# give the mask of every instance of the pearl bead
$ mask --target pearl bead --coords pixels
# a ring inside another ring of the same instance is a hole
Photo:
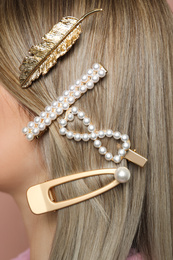
[[[81,111],[77,113],[79,114],[77,115],[79,119],[83,119],[85,115],[85,113]]]
[[[62,129],[61,127],[59,131],[60,135],[65,135],[67,130],[65,127],[62,127]]]
[[[129,140],[129,136],[127,134],[123,134],[121,137],[121,140],[124,141],[124,142]]]
[[[95,140],[94,143],[94,147],[99,148],[101,145],[101,141],[99,140]]]
[[[23,133],[26,134],[28,133],[28,128],[26,127],[25,126],[22,130]]]
[[[46,118],[44,121],[45,125],[50,125],[51,123],[51,122],[50,118]]]
[[[68,139],[72,139],[74,136],[73,132],[69,131],[65,133],[67,134],[66,135]]]
[[[64,102],[62,106],[64,110],[67,110],[69,107],[69,103],[65,102]]]
[[[124,142],[122,145],[122,147],[126,150],[128,150],[130,147],[130,143],[128,142]]]
[[[65,90],[63,93],[63,96],[67,97],[69,94],[69,90]]]
[[[41,118],[45,118],[46,116],[46,112],[41,112],[40,115]]]
[[[93,81],[91,80],[87,82],[86,85],[88,89],[93,89],[94,85]]]
[[[49,116],[51,120],[57,119],[56,118],[56,114],[53,112],[51,112]]]
[[[39,130],[38,128],[34,128],[32,131],[33,135],[36,136],[38,135],[40,131]]]
[[[90,123],[90,119],[86,117],[83,119],[84,126],[85,125],[89,125]]]
[[[99,149],[99,153],[102,155],[105,155],[107,151],[108,150],[104,147],[102,145]]]
[[[80,141],[81,139],[81,135],[78,133],[74,135],[74,140],[76,141]]]
[[[108,161],[110,161],[112,158],[113,157],[111,153],[106,153],[105,155],[105,159]]]
[[[82,136],[83,141],[88,141],[89,139],[89,135],[87,134],[83,134],[83,138]]]
[[[59,106],[56,110],[56,112],[59,116],[60,115],[63,113],[63,109],[60,107]]]
[[[74,97],[70,96],[67,100],[69,104],[73,104],[75,101]]]
[[[106,136],[108,137],[112,137],[113,133],[113,131],[109,129],[106,131]]]
[[[28,128],[33,128],[35,125],[35,123],[31,121],[31,122],[28,123]]]
[[[87,75],[83,75],[82,78],[82,82],[86,82],[88,78],[88,76]]]
[[[87,73],[90,77],[93,73],[93,69],[89,69],[87,72]]]
[[[28,141],[32,141],[34,139],[34,135],[32,133],[28,133],[30,134],[27,134],[27,137]]]
[[[85,93],[87,91],[87,87],[84,85],[83,84],[80,88],[81,93]]]
[[[95,126],[93,125],[89,125],[88,127],[88,131],[91,132],[93,132],[95,130]]]
[[[39,117],[35,117],[34,120],[34,121],[37,125],[40,121],[42,119]]]
[[[98,73],[99,77],[103,78],[106,74],[105,70],[101,69],[98,71]]]
[[[98,132],[98,137],[100,138],[104,138],[105,136],[105,132],[101,130]]]
[[[97,74],[93,76],[92,75],[92,79],[94,83],[97,83],[99,80],[99,78]]]
[[[75,116],[71,113],[69,113],[67,117],[69,121],[73,121],[74,117]]]
[[[51,103],[52,107],[56,108],[58,106],[58,102],[56,101],[54,101]]]
[[[69,88],[70,91],[74,91],[75,89],[75,85],[71,85]]]
[[[116,139],[120,139],[121,135],[121,133],[117,131],[113,133],[113,137]]]
[[[47,126],[43,123],[40,123],[38,126],[38,127],[40,130],[44,130],[46,127]]]
[[[94,71],[95,70],[98,70],[100,67],[101,66],[97,63],[96,62],[93,66]]]
[[[118,152],[118,153],[120,156],[124,156],[126,153],[127,152],[123,149],[119,149]]]
[[[61,96],[58,98],[58,100],[60,103],[64,102],[64,98],[65,97]]]
[[[121,156],[120,155],[116,155],[113,157],[113,161],[116,163],[120,163],[121,159]]]
[[[79,91],[75,91],[74,93],[74,97],[77,98],[79,98],[81,96],[81,92]]]
[[[95,140],[97,137],[95,133],[93,131],[90,135],[91,140]]]
[[[46,106],[45,111],[47,112],[51,112],[52,111],[52,107],[50,106]]]
[[[60,118],[59,123],[61,126],[66,126],[67,125],[67,121],[65,119],[61,119]]]
[[[73,114],[77,114],[78,112],[78,108],[77,107],[73,107],[72,106],[71,111]]]
[[[76,85],[80,85],[81,84],[81,80],[77,80],[75,83]]]
[[[125,167],[118,167],[120,168],[116,169],[116,171],[114,175],[115,175],[115,178],[118,182],[123,183],[127,182],[130,178],[130,173],[129,169],[128,169]]]

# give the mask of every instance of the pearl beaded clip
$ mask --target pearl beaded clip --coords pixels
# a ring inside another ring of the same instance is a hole
[[[44,111],[39,114],[41,115],[36,117],[35,116],[34,121],[29,122],[27,126],[22,129],[22,131],[26,136],[28,140],[28,141],[32,141],[36,136],[38,138],[40,134],[44,133],[46,129],[50,124],[51,126],[52,121],[56,120],[58,116],[59,116],[73,104],[74,104],[76,100],[80,98],[83,94],[89,90],[94,88],[94,84],[96,83],[102,78],[106,75],[107,71],[103,66],[98,63],[95,63],[92,67],[92,69],[89,69],[86,74],[85,74],[80,78],[82,79],[77,80],[74,85],[71,85],[68,90],[63,91],[63,96],[58,97],[58,99],[52,102],[51,106],[47,106]]]

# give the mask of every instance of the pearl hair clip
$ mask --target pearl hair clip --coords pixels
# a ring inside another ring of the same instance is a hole
[[[35,137],[37,138],[43,134],[47,129],[47,127],[51,125],[51,123],[55,120],[66,110],[78,99],[85,93],[89,90],[94,88],[94,84],[96,83],[102,78],[106,76],[107,71],[103,66],[98,63],[94,63],[91,69],[87,70],[87,73],[82,76],[80,80],[79,78],[75,83],[75,84],[70,86],[68,90],[63,91],[63,96],[58,97],[58,99],[52,102],[50,106],[46,106],[45,111],[44,111],[39,114],[41,115],[34,118],[34,121],[29,122],[27,126],[22,129],[22,131],[25,135],[28,141],[32,141]]]

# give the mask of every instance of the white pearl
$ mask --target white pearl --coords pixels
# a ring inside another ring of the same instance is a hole
[[[95,126],[93,125],[89,125],[88,127],[88,131],[91,132],[93,132],[95,130]]]
[[[47,126],[43,123],[40,123],[38,126],[38,127],[40,130],[44,130],[46,127]]]
[[[27,126],[29,127],[27,128],[33,128],[35,125],[35,123],[31,121],[32,122],[29,122]]]
[[[61,126],[66,126],[67,125],[67,121],[65,119],[61,119],[60,118],[59,123]]]
[[[121,159],[121,156],[120,155],[116,155],[113,157],[113,161],[116,163],[120,163]]]
[[[77,107],[73,107],[72,106],[71,111],[73,114],[77,114],[78,112],[78,108]]]
[[[61,96],[59,98],[58,96],[58,100],[60,103],[64,102],[64,98],[65,97]]]
[[[65,90],[63,93],[63,96],[67,97],[69,94],[69,90]]]
[[[75,116],[71,113],[69,113],[67,117],[69,121],[73,121],[74,117]]]
[[[79,91],[75,91],[73,95],[74,95],[75,98],[79,98],[81,96],[81,92]]]
[[[113,131],[109,129],[106,131],[106,136],[108,137],[112,137],[113,133]]]
[[[23,133],[26,134],[28,133],[28,128],[26,127],[25,126],[22,130]]]
[[[89,125],[90,123],[90,119],[86,117],[83,119],[84,126],[85,125]]]
[[[105,155],[107,151],[108,150],[104,147],[102,145],[99,149],[99,153],[102,155]]]
[[[51,120],[57,119],[56,118],[56,114],[53,112],[51,112],[49,116]]]
[[[79,119],[83,119],[85,115],[85,113],[81,111],[77,113],[79,114],[77,115]]]
[[[56,101],[54,101],[51,103],[52,107],[56,108],[58,106],[58,102]]]
[[[95,140],[94,143],[94,147],[99,148],[101,145],[101,141],[99,140]]]
[[[93,73],[93,69],[89,69],[87,72],[87,73],[90,77]]]
[[[34,121],[37,125],[40,121],[42,119],[39,117],[35,117],[34,120]]]
[[[105,70],[101,69],[98,71],[98,73],[99,77],[103,78],[106,74]]]
[[[75,85],[72,85],[69,87],[70,91],[74,91],[75,89]]]
[[[51,122],[50,118],[48,118],[44,119],[45,126],[46,125],[50,125],[51,123]]]
[[[108,152],[108,153],[105,154],[105,158],[108,162],[109,161],[112,159],[113,155],[112,154]]]
[[[83,141],[88,141],[89,139],[89,135],[87,134],[83,134],[83,138],[82,136]]]
[[[129,140],[129,136],[127,134],[123,134],[121,137],[121,140],[124,141],[124,142]]]
[[[63,109],[61,107],[57,107],[56,112],[59,116],[60,115],[63,113]]]
[[[94,65],[93,63],[93,68],[94,70],[98,70],[100,67],[101,66],[97,63],[95,63]]]
[[[45,118],[46,116],[46,112],[41,112],[40,115],[41,118]]]
[[[116,169],[116,171],[114,175],[115,175],[115,178],[118,182],[123,183],[127,182],[130,178],[130,173],[129,169],[128,169],[125,167],[118,167],[120,168]]]
[[[32,141],[34,139],[34,135],[32,133],[28,133],[30,134],[27,134],[27,137],[28,141]]]
[[[122,147],[126,150],[128,150],[130,147],[130,143],[128,142],[124,142],[122,145]]]
[[[84,93],[87,91],[87,87],[84,85],[83,84],[80,88],[80,90],[83,94]]]
[[[65,135],[67,130],[65,127],[62,127],[62,129],[61,127],[59,131],[60,135]]]
[[[96,75],[92,76],[92,79],[94,83],[97,83],[99,81],[99,77],[96,73]]]
[[[119,149],[118,152],[118,153],[120,156],[124,156],[126,153],[127,152],[123,149]]]
[[[80,85],[81,84],[81,80],[77,80],[75,83],[76,85]]]
[[[117,131],[113,133],[113,137],[116,139],[120,139],[121,135],[121,133]]]
[[[83,75],[82,78],[82,82],[86,82],[88,78],[88,76],[87,75]]]
[[[94,85],[93,81],[91,80],[87,82],[86,85],[88,89],[93,89]]]
[[[67,134],[66,135],[68,139],[72,139],[74,136],[73,132],[69,131],[65,133]]]
[[[38,128],[34,128],[32,131],[33,135],[36,136],[38,135],[40,131],[39,130]]]
[[[95,140],[97,137],[95,133],[93,131],[90,135],[91,140]]]
[[[51,112],[52,111],[52,107],[50,106],[46,106],[45,111],[47,112]]]
[[[62,106],[64,110],[67,110],[69,107],[69,103],[65,102],[64,102]]]
[[[102,130],[101,129],[98,133],[98,137],[100,138],[104,138],[105,136],[105,132]]]
[[[74,97],[70,96],[67,100],[69,104],[73,104],[75,101]]]
[[[78,133],[77,132],[74,136],[74,140],[76,141],[80,141],[81,139],[81,135]]]

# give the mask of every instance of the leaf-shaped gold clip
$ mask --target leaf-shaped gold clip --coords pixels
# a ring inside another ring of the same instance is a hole
[[[29,55],[23,61],[19,69],[20,69],[21,73],[19,77],[20,83],[22,88],[25,88],[31,85],[34,80],[38,78],[41,74],[44,75],[49,71],[49,69],[55,65],[59,57],[64,55],[72,46],[76,41],[78,39],[81,32],[81,27],[80,23],[88,16],[91,14],[102,11],[102,9],[94,9],[81,17],[80,19],[70,16],[64,17],[60,22],[53,26],[52,30],[43,37],[42,36],[43,42],[39,44],[32,47],[29,51]]]

